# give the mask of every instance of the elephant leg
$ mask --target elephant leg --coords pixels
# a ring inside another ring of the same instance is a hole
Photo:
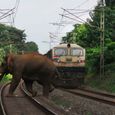
[[[15,90],[19,83],[21,78],[20,77],[18,78],[13,77],[10,85],[8,96],[12,96],[14,91],[15,91]]]
[[[35,91],[33,91],[33,86],[32,88],[33,82],[32,80],[24,80],[25,84],[25,85],[27,89],[32,95],[32,96],[36,96],[37,94],[37,92]]]
[[[50,89],[50,84],[47,83],[43,85],[43,95],[44,97],[48,98]]]
[[[55,88],[51,83],[50,86],[49,92],[52,92]]]
[[[32,92],[32,87],[33,81],[28,80],[24,80],[26,88],[31,94]]]

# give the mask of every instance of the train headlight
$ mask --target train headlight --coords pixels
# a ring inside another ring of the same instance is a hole
[[[80,63],[80,60],[77,60],[77,63]]]
[[[60,61],[58,58],[57,62],[59,63]]]
[[[59,63],[60,62],[59,58],[53,58],[54,61]]]
[[[82,60],[77,60],[77,63],[84,63],[86,61]]]

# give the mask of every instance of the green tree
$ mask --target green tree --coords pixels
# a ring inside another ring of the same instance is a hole
[[[87,53],[86,54],[87,61],[90,69],[94,69],[99,71],[99,65],[101,65],[97,62],[99,62],[100,55],[99,51],[100,53],[100,17],[102,10],[100,5],[101,1],[102,0],[100,0],[98,4],[93,11],[90,12],[90,19],[87,19],[87,22],[83,24],[77,24],[74,26],[74,30],[73,30],[66,35],[68,36],[64,36],[62,39],[63,42],[75,42],[85,48],[86,48]],[[105,65],[108,65],[106,64],[113,62],[114,64],[115,60],[113,59],[114,57],[114,50],[113,45],[115,41],[115,4],[114,6],[115,2],[114,0],[106,0],[106,6],[104,7],[105,17],[105,29],[104,34],[105,32],[104,41],[105,49],[103,50],[105,51],[104,54],[105,54],[104,57],[106,57],[105,60]],[[108,51],[110,54],[110,55],[107,53]],[[112,47],[111,51],[110,48],[110,47]],[[75,35],[74,37],[72,36]],[[110,61],[111,59],[111,62]]]
[[[4,24],[0,24],[0,48],[3,48],[4,49],[6,53],[12,52],[16,53],[17,52],[28,51],[32,52],[33,51],[38,51],[38,47],[36,43],[32,42],[27,42],[26,44],[26,33],[25,35],[24,30],[20,30],[14,27],[5,25]]]
[[[112,7],[115,5],[115,0],[105,0],[107,6]]]
[[[0,65],[3,60],[4,55],[5,57],[5,52],[3,48],[0,48]]]
[[[32,42],[29,42],[25,43],[25,51],[28,52],[38,52],[38,47],[36,43],[31,41]]]
[[[9,26],[1,24],[0,25],[0,47],[4,48],[5,50],[6,48],[6,52],[14,51],[12,50],[15,49],[20,50],[24,47],[20,46],[23,45],[25,43],[26,37],[26,36],[23,30],[20,30],[14,27]]]
[[[105,62],[106,64],[110,64],[115,63],[115,42],[111,42],[110,45],[109,43],[105,51],[105,56],[106,54],[105,58]]]

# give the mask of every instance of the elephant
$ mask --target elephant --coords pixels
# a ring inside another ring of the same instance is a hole
[[[21,79],[23,79],[26,87],[29,92],[32,93],[33,96],[36,96],[36,92],[33,91],[32,86],[33,82],[36,81],[42,85],[43,87],[43,96],[47,98],[48,98],[51,87],[53,84],[53,79],[54,79],[60,76],[58,71],[56,67],[52,61],[50,59],[43,55],[38,53],[30,53],[26,54],[10,54],[5,57],[3,62],[2,63],[0,67],[0,81],[3,78],[4,74],[8,74],[8,73],[12,74],[13,77],[12,78],[8,94],[8,96],[13,96],[14,94],[14,92],[18,85]]]

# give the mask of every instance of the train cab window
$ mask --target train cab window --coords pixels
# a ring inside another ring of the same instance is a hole
[[[67,55],[67,49],[63,48],[56,48],[54,51],[54,55],[57,56],[63,56]]]
[[[71,51],[71,55],[75,56],[79,56],[83,55],[83,53],[82,49],[74,48],[72,48]]]

